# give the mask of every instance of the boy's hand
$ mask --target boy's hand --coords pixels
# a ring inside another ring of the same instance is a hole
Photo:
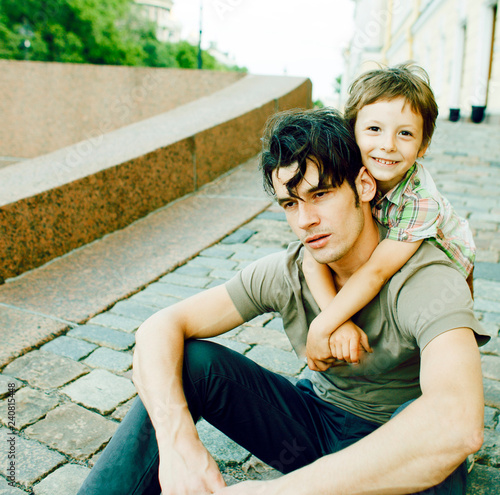
[[[308,367],[314,371],[324,371],[331,367],[336,360],[341,360],[350,363],[358,363],[362,352],[373,352],[372,348],[370,347],[366,333],[350,320],[347,321],[338,328],[333,330],[324,325],[321,314],[312,321],[309,329],[306,346],[306,352]]]
[[[331,335],[329,341],[331,356],[339,360],[345,360],[346,362],[355,364],[359,363],[359,359],[362,352],[373,352],[372,348],[370,347],[366,333],[359,327],[350,320],[348,320],[335,330]]]

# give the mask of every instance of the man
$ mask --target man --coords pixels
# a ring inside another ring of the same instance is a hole
[[[337,289],[368,259],[384,234],[371,215],[370,203],[377,185],[361,164],[354,138],[343,120],[332,110],[286,112],[273,118],[266,131],[262,161],[265,187],[275,195],[299,241],[291,244],[287,251],[259,260],[225,284],[199,294],[155,314],[138,329],[134,363],[134,379],[141,401],[137,400],[82,487],[80,494],[157,494],[170,495],[322,494],[405,493],[465,493],[465,458],[482,446],[483,402],[480,360],[476,341],[486,340],[473,314],[470,293],[464,279],[440,251],[425,242],[403,268],[387,284],[377,297],[352,319],[366,332],[374,353],[362,355],[358,366],[336,361],[326,353],[310,380],[302,380],[296,385],[228,349],[200,339],[219,335],[264,312],[280,311],[288,337],[298,355],[304,358],[308,326],[320,311],[304,281],[301,266],[304,249],[331,268]],[[289,474],[272,481],[250,481],[226,488],[216,464],[198,438],[194,422],[201,416],[264,461]]]

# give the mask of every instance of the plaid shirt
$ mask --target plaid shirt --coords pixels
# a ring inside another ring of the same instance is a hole
[[[400,182],[383,197],[379,192],[372,202],[372,211],[375,218],[388,229],[386,239],[407,242],[413,242],[425,239],[438,247],[451,259],[462,274],[466,277],[472,272],[476,250],[471,231],[467,221],[458,216],[448,200],[440,194],[430,174],[422,165],[415,163]]]

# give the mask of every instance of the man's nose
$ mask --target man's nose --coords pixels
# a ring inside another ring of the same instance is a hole
[[[319,217],[316,210],[315,206],[306,202],[299,203],[298,225],[300,229],[306,229],[319,223]]]

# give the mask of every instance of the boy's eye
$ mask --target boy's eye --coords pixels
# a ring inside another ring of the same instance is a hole
[[[401,134],[404,136],[412,136],[412,133],[409,131],[401,131]]]
[[[368,127],[369,132],[370,131],[374,131],[375,132],[379,130],[380,128],[377,126],[372,126]]]

